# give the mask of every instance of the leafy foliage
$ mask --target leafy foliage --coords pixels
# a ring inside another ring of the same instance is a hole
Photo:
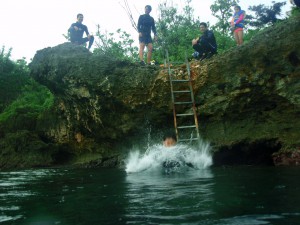
[[[11,49],[6,54],[3,46],[0,56],[0,122],[4,122],[7,120],[14,118],[20,114],[23,114],[22,118],[36,118],[45,110],[50,108],[53,104],[54,98],[48,89],[40,85],[33,80],[29,75],[29,69],[25,61],[26,60],[19,60],[16,62],[10,60]]]
[[[98,25],[97,28],[96,38],[98,38],[99,39],[95,41],[97,48],[94,49],[94,53],[99,54],[105,55],[123,60],[127,60],[134,61],[138,60],[138,48],[134,46],[133,45],[134,41],[128,33],[119,29],[116,31],[118,35],[118,39],[115,38],[116,35],[113,33],[102,32],[100,29],[100,25]]]
[[[285,2],[277,2],[277,3],[273,1],[273,5],[271,6],[266,6],[262,4],[255,6],[251,6],[250,5],[249,10],[253,12],[255,16],[249,15],[247,16],[249,21],[249,25],[256,28],[260,29],[270,25],[272,25],[279,21],[278,16],[280,16],[282,12],[282,7],[287,3]]]
[[[218,20],[214,26],[213,24],[213,28],[217,31],[219,31],[222,35],[227,36],[229,36],[229,29],[230,27],[229,20],[232,16],[232,12],[231,7],[238,4],[239,0],[216,0],[211,6],[210,8],[212,12],[213,16],[215,16]]]
[[[6,120],[15,116],[19,113],[25,114],[25,117],[31,117],[37,118],[40,113],[48,109],[53,105],[54,101],[54,96],[50,92],[50,91],[43,86],[40,85],[33,80],[32,79],[28,79],[20,91],[18,98],[14,100],[11,104],[6,107],[0,115],[0,122]]]
[[[234,40],[231,36],[227,35],[223,35],[221,32],[217,31],[214,32],[214,33],[218,46],[218,52],[219,54],[223,52],[224,52],[232,47],[234,47],[236,45]]]
[[[186,4],[181,13],[178,10],[178,8],[174,7],[173,2],[165,0],[164,2],[159,4],[159,18],[156,25],[159,35],[159,39],[156,45],[156,51],[154,52],[154,56],[156,60],[162,62],[165,57],[165,51],[168,50],[171,61],[181,61],[185,59],[185,55],[186,51],[191,49],[191,40],[198,36],[199,36],[199,19],[195,19],[193,15],[194,11],[192,7],[190,6],[191,0],[186,0]]]
[[[300,15],[300,8],[298,7],[293,7],[291,13],[291,17],[298,16]]]

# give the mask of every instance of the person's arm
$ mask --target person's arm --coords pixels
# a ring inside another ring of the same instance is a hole
[[[197,44],[198,44],[199,41],[199,37],[192,40],[192,46],[193,46]]]
[[[142,16],[140,16],[138,20],[137,28],[139,33],[143,32],[141,30],[142,19]]]
[[[154,36],[157,36],[157,33],[154,19],[152,17],[152,31],[154,34]]]
[[[84,26],[84,32],[85,32],[87,36],[89,36],[89,32],[87,26]]]
[[[142,15],[141,15],[138,20],[137,28],[139,35],[139,37],[142,37],[142,28],[141,30],[142,26],[142,19],[143,21],[142,17],[143,19]]]
[[[154,19],[152,17],[153,23],[152,21],[152,25],[151,29],[152,27],[152,31],[154,34],[154,40],[157,41],[157,33]]]
[[[230,23],[231,26],[234,26],[234,16],[232,16],[232,19]]]

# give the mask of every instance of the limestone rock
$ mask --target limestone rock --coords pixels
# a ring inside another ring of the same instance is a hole
[[[300,26],[300,19],[296,17],[264,30],[248,43],[230,50],[205,61],[191,63],[193,84],[199,117],[199,124],[201,137],[213,144],[215,164],[227,164],[223,159],[230,153],[237,153],[231,163],[260,163],[270,160],[273,153],[285,149],[294,149],[300,146]],[[167,72],[159,67],[142,67],[129,62],[121,61],[104,56],[92,54],[84,48],[67,43],[38,51],[30,65],[31,75],[35,80],[49,88],[56,98],[56,103],[51,115],[51,122],[41,124],[40,129],[49,139],[58,144],[68,144],[77,154],[88,153],[101,153],[105,158],[124,153],[125,149],[141,139],[145,140],[150,129],[154,138],[159,136],[159,131],[173,126],[170,90]],[[185,72],[185,66],[179,66],[178,71]]]

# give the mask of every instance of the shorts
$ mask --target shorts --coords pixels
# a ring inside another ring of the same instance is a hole
[[[152,43],[152,39],[150,34],[146,34],[142,33],[142,37],[139,37],[139,43],[143,43],[147,45],[147,44]]]
[[[240,31],[243,31],[243,28],[239,27],[235,29],[234,32],[236,33]]]

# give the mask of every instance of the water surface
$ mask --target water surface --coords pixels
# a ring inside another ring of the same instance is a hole
[[[277,225],[300,224],[300,181],[299,176],[300,168],[240,166],[242,167],[224,167],[200,169],[192,169],[174,172],[165,171],[165,169],[131,173],[118,169],[41,169],[10,172],[0,172],[0,225],[33,224],[39,225],[58,224],[74,225],[79,224],[167,224],[240,225],[250,225],[273,224]]]

